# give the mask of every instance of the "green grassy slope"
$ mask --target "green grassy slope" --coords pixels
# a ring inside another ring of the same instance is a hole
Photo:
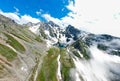
[[[17,53],[13,51],[13,50],[8,47],[4,45],[0,44],[0,54],[5,57],[6,57],[7,60],[10,61],[14,60],[17,56]]]

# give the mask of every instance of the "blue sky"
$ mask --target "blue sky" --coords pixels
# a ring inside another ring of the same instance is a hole
[[[66,15],[69,11],[65,6],[68,5],[68,0],[3,0],[5,1],[1,1],[0,4],[0,9],[4,11],[5,12],[15,12],[15,8],[18,9],[19,9],[20,16],[21,15],[28,14],[33,17],[39,18],[41,17],[36,14],[36,11],[41,11],[41,13],[45,13],[52,14],[50,15],[56,18],[60,18]]]
[[[79,29],[80,29],[97,34],[109,34],[111,35],[120,37],[120,31],[119,33],[120,23],[120,0],[6,0],[2,1],[2,0],[0,2],[0,14],[1,14],[12,19],[19,24],[25,24],[29,22],[38,23],[36,22],[47,21],[52,21],[57,24],[61,26],[61,27],[65,27],[70,24]]]

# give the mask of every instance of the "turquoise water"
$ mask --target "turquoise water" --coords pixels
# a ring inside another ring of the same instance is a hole
[[[66,48],[66,44],[61,43],[57,43],[53,45],[56,46],[60,48],[61,49]]]

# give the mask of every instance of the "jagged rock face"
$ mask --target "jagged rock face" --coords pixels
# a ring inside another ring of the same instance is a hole
[[[54,22],[51,21],[47,23],[41,22],[43,23],[38,23],[40,24],[36,31],[37,31],[38,34],[41,34],[39,35],[46,39],[54,42],[54,44],[58,42],[61,43],[59,42],[66,44],[66,45],[69,44],[73,43],[75,40],[79,39],[80,36],[85,36],[83,34],[86,32],[81,31],[70,25],[68,27],[64,28],[64,29],[54,23]],[[34,27],[33,25],[31,28]]]
[[[88,42],[92,41],[96,42],[100,43],[98,42],[103,42],[107,41],[108,42],[114,40],[112,39],[116,39],[117,38],[109,35],[102,34],[100,35],[88,34],[88,37],[87,35],[86,41],[90,41]]]
[[[51,21],[49,22],[45,23],[47,22],[43,22],[39,23],[38,27],[37,25],[35,25],[30,27],[30,31],[31,29],[34,33],[36,33],[45,39],[49,42],[52,42],[49,44],[53,44],[51,45],[58,43],[58,42],[65,43],[66,43],[66,39],[65,34],[64,35],[65,30],[60,28],[61,27],[57,25]],[[34,30],[34,28],[36,32],[33,31]],[[32,29],[33,29],[33,30],[32,30]]]
[[[85,38],[84,40],[85,42],[88,46],[97,45],[98,49],[105,51],[110,54],[119,55],[120,55],[119,50],[120,50],[120,46],[119,42],[120,44],[120,39],[116,37],[109,35],[104,34],[98,35],[92,34],[88,34]]]
[[[51,21],[47,23],[42,22],[35,24],[31,24],[33,25],[29,27],[32,28],[34,28],[35,29],[36,27],[36,32],[38,33],[44,37],[43,34],[47,36],[45,37],[48,37],[48,32],[49,34],[49,36],[57,38],[57,35],[55,35],[59,32],[57,31],[61,31],[60,30],[59,26],[54,23]],[[32,30],[31,29],[31,31],[32,31]],[[35,33],[35,32],[34,31],[34,33]]]
[[[57,38],[57,34],[56,36],[58,30],[59,32],[58,26],[59,28],[59,26],[55,24],[51,21],[50,22],[41,24],[40,28],[43,28],[43,32],[45,30],[49,32],[50,36],[53,37]]]
[[[74,40],[77,40],[78,39],[78,35],[81,34],[81,31],[77,29],[70,25],[67,26],[69,27],[66,27],[65,33],[66,37],[71,38],[73,37]]]
[[[102,50],[106,51],[111,54],[112,53],[116,54],[114,55],[119,55],[120,45],[116,43],[120,43],[118,42],[115,42],[115,40],[118,40],[119,41],[120,39],[116,37],[114,37],[110,35],[103,34],[99,35],[97,35],[90,33],[77,29],[73,26],[69,25],[65,28],[63,29],[59,28],[61,27],[57,25],[53,22],[51,21],[47,23],[40,23],[39,32],[44,38],[50,41],[53,41],[53,44],[59,46],[64,46],[71,45],[78,40],[81,40],[89,47],[93,45],[97,45],[98,48]],[[117,50],[117,52],[115,51],[113,50]]]
[[[49,24],[53,27],[60,27],[60,26],[56,24],[52,21],[50,21],[47,23],[45,24]]]

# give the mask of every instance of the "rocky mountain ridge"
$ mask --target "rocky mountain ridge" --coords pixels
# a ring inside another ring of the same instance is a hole
[[[34,32],[32,28],[34,28],[35,30],[34,26],[30,26],[30,28],[29,28],[32,32],[36,33],[40,35],[50,42],[51,41],[53,41],[52,45],[53,44],[60,43],[65,45],[66,46],[70,45],[77,41],[78,40],[80,40],[85,41],[83,42],[89,46],[93,45],[97,45],[98,48],[105,51],[110,51],[109,53],[114,51],[115,50],[117,51],[118,50],[119,52],[120,48],[119,49],[120,45],[119,44],[120,38],[105,34],[101,34],[97,35],[87,32],[77,29],[74,27],[70,25],[69,25],[65,28],[63,28],[55,24],[55,23],[51,21],[47,23],[39,23],[39,27],[38,25],[36,28],[36,32]],[[120,55],[120,54],[116,53],[118,55]]]

